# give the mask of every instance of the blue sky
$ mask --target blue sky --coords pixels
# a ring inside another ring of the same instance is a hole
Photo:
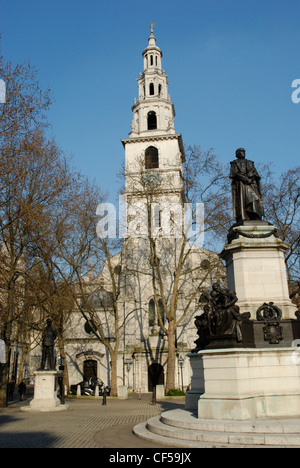
[[[275,171],[280,172],[299,165],[300,104],[294,104],[291,99],[293,80],[300,79],[299,51],[300,37],[300,0],[154,0],[150,1],[54,0],[0,0],[0,30],[2,34],[2,51],[5,58],[16,63],[30,60],[38,69],[42,86],[51,88],[56,101],[48,115],[58,144],[67,155],[72,154],[75,166],[109,193],[112,202],[118,189],[117,174],[124,159],[124,152],[120,140],[128,136],[132,119],[131,107],[138,92],[136,80],[143,67],[142,52],[147,45],[150,22],[157,22],[155,33],[157,44],[163,51],[163,67],[168,75],[170,95],[176,110],[175,128],[181,134],[186,145],[201,145],[203,149],[213,148],[224,164],[233,159],[236,148],[242,146],[246,148],[248,158],[258,162],[274,162]]]

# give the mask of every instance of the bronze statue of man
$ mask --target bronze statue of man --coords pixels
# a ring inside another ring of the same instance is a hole
[[[237,160],[231,162],[231,168],[230,177],[232,181],[233,205],[235,218],[237,222],[242,222],[246,220],[262,220],[264,215],[264,211],[260,185],[260,177],[255,167],[254,162],[246,159],[245,154],[246,154],[245,149],[239,148],[236,152]]]
[[[55,341],[57,337],[57,333],[56,329],[52,325],[52,321],[49,317],[47,320],[47,327],[44,329],[42,339],[42,360],[40,370],[45,370],[46,362],[48,358],[49,370],[55,370],[55,362],[54,347]]]

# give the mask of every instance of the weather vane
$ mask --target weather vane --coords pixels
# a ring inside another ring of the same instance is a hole
[[[154,22],[156,23],[151,23],[150,27],[151,31],[151,34],[153,34],[154,30],[153,32],[153,27],[158,23]]]

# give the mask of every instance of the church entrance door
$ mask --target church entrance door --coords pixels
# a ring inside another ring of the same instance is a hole
[[[93,360],[88,360],[84,361],[84,367],[83,371],[84,377],[84,381],[89,382],[91,378],[93,382],[94,381],[97,379],[97,361]]]
[[[153,392],[153,387],[157,386],[158,385],[164,385],[164,367],[157,363],[154,363],[148,367],[148,390],[149,392]]]

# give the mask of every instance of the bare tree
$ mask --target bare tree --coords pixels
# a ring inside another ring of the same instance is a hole
[[[70,176],[69,163],[57,146],[53,138],[48,138],[46,133],[48,126],[45,114],[51,103],[50,90],[43,91],[39,84],[36,70],[30,64],[14,65],[1,59],[0,74],[6,85],[6,102],[0,105],[0,233],[1,255],[0,302],[0,314],[1,334],[6,346],[6,362],[0,366],[0,406],[6,406],[6,388],[9,372],[9,359],[11,347],[15,343],[19,343],[23,349],[23,365],[31,343],[31,327],[36,327],[38,306],[37,300],[32,302],[33,295],[44,303],[41,283],[39,284],[40,294],[34,293],[31,270],[36,254],[36,241],[42,234],[51,239],[51,232],[44,229],[50,216],[57,212],[57,208],[63,204],[64,197],[75,175]]]
[[[300,221],[300,166],[289,170],[281,175],[278,181],[273,174],[269,174],[267,179],[264,172],[264,177],[265,183],[264,192],[266,219],[274,224],[278,230],[278,236],[290,245],[286,255],[286,262],[288,275],[288,279],[292,292],[297,284],[300,280],[299,271]]]
[[[224,275],[218,256],[212,252],[199,246],[199,238],[205,234],[209,243],[213,240],[216,245],[217,235],[224,236],[226,223],[229,223],[228,182],[223,168],[212,151],[204,152],[198,147],[186,149],[186,156],[181,177],[181,188],[179,196],[172,197],[174,193],[178,195],[178,186],[175,187],[173,178],[168,178],[158,170],[145,171],[144,156],[140,158],[135,172],[125,173],[127,181],[127,199],[129,222],[128,237],[124,244],[125,256],[133,258],[126,268],[137,276],[151,276],[152,288],[160,327],[167,337],[168,345],[166,391],[175,387],[176,347],[176,332],[187,316],[195,310],[202,290],[208,285],[212,278]],[[196,231],[192,230],[199,205],[205,207],[205,218]],[[142,229],[134,217],[130,218],[131,211],[136,213],[140,211],[140,218],[146,220]],[[137,227],[137,238],[131,236],[130,227],[131,220]],[[169,212],[163,212],[162,205],[169,202]],[[167,236],[163,232],[163,220],[167,222]],[[191,208],[184,214],[184,203]],[[136,252],[143,252],[143,259],[137,256]]]
[[[117,363],[121,341],[121,335],[124,325],[124,317],[118,300],[120,292],[119,276],[116,271],[120,260],[121,241],[100,235],[96,228],[98,223],[97,206],[105,200],[97,187],[86,182],[82,190],[77,189],[68,211],[68,223],[70,228],[66,236],[60,232],[57,251],[57,259],[53,262],[63,281],[72,284],[72,292],[76,307],[89,325],[94,335],[107,349],[110,355],[111,369],[110,383],[112,396],[117,396]]]

